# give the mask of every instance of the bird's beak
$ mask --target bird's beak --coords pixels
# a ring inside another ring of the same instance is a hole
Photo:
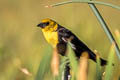
[[[37,27],[45,28],[44,27],[46,26],[42,23],[38,24]]]

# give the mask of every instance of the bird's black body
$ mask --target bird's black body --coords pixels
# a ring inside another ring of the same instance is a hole
[[[53,47],[57,48],[58,53],[62,55],[63,56],[67,55],[66,54],[67,48],[68,41],[69,42],[73,50],[74,51],[77,58],[78,59],[79,59],[83,52],[87,52],[90,59],[96,62],[96,54],[93,53],[95,52],[91,52],[93,51],[89,49],[82,41],[78,39],[78,37],[69,30],[63,27],[53,20],[49,19],[43,19],[41,23],[37,25],[37,27],[41,27],[42,30],[46,39],[49,43],[51,42]],[[70,67],[68,62],[65,66],[65,73],[64,77],[65,75],[65,80],[69,80],[70,71]],[[102,66],[106,64],[107,62],[107,61],[101,58],[100,57],[101,63]]]
[[[45,39],[49,41],[47,42],[51,42],[53,46],[54,45],[56,47],[57,47],[58,54],[59,53],[64,56],[65,56],[65,55],[67,48],[67,43],[70,42],[72,48],[75,53],[76,57],[79,58],[80,58],[80,57],[83,52],[87,52],[89,56],[90,59],[96,62],[96,54],[93,53],[95,52],[91,52],[93,51],[89,49],[82,41],[78,39],[78,37],[69,30],[63,27],[53,20],[49,19],[43,19],[45,20],[41,20],[43,21],[39,24],[37,26],[42,28],[43,32],[45,32],[45,34],[43,35],[47,36],[46,38],[48,39]],[[100,57],[101,63],[102,66],[106,64],[107,62],[107,61],[101,58]],[[52,43],[55,42],[57,43]],[[53,35],[54,33],[54,37]]]
[[[75,53],[76,57],[79,58],[80,58],[81,54],[84,52],[88,52],[89,58],[94,61],[96,62],[96,56],[84,43],[80,40],[69,30],[59,25],[58,26],[58,30],[57,28],[59,39],[58,38],[59,42],[57,45],[58,53],[59,53],[64,56],[66,52],[68,40],[69,40],[72,48]],[[101,65],[104,65],[108,62],[107,61],[101,58]]]

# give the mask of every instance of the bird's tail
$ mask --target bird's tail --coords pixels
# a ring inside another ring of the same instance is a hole
[[[91,52],[89,52],[90,59],[91,59],[96,62],[97,62],[97,55],[95,53]],[[107,61],[101,58],[100,57],[101,66],[103,66],[107,64]]]
[[[101,66],[103,66],[107,64],[107,61],[101,58],[100,57],[101,62]]]

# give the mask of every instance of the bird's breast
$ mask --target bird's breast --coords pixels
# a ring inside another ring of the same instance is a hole
[[[58,42],[58,33],[57,32],[45,31],[47,32],[43,31],[44,36],[48,43],[50,43],[53,47],[57,47],[56,46]]]

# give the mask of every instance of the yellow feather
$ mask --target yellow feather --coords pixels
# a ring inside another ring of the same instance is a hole
[[[56,46],[58,42],[58,33],[56,32],[50,31],[52,30],[47,30],[47,31],[44,29],[42,29],[42,31],[44,35],[44,36],[48,43],[50,43],[53,47],[57,47]]]
[[[58,32],[56,31],[58,27],[58,25],[56,24],[57,23],[50,19],[46,19],[42,20],[43,23],[48,22],[49,22],[49,25],[44,27],[43,29],[42,27],[42,31],[44,36],[48,43],[50,43],[53,47],[57,47],[56,46],[58,43]]]

